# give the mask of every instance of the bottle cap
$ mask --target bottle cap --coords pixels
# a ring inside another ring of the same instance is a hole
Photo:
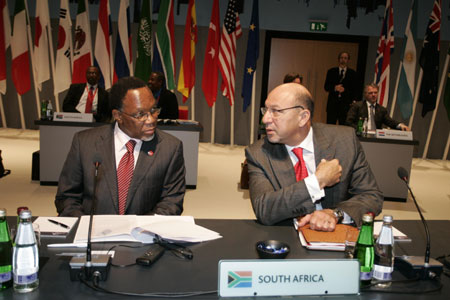
[[[363,221],[366,222],[372,222],[373,220],[373,216],[370,214],[364,214],[362,218]]]
[[[20,219],[26,219],[31,218],[31,211],[29,210],[22,210],[20,213]]]
[[[20,215],[20,212],[24,210],[28,210],[28,207],[24,206],[20,206],[22,207],[18,207],[17,210],[17,215]]]
[[[6,217],[6,209],[4,208],[0,208],[0,217]]]
[[[384,215],[383,218],[383,222],[392,223],[393,219],[394,218],[390,215]]]

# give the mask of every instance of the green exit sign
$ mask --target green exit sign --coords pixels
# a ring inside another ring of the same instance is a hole
[[[327,21],[310,21],[310,31],[327,31],[327,27],[328,23]]]

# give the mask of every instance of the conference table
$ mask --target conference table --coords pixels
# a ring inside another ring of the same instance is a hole
[[[194,255],[193,260],[183,260],[166,251],[162,258],[150,267],[139,266],[119,267],[111,266],[107,280],[100,283],[103,288],[126,292],[140,293],[157,292],[173,292],[216,291],[218,286],[218,264],[219,260],[258,259],[255,244],[261,240],[275,239],[283,241],[290,245],[291,251],[287,259],[329,259],[344,258],[344,254],[340,252],[307,250],[301,246],[297,234],[292,225],[265,226],[251,220],[196,219],[197,224],[220,233],[224,238],[190,245]],[[93,290],[80,282],[70,281],[69,270],[69,258],[55,255],[62,252],[85,251],[81,249],[48,249],[47,244],[52,243],[71,242],[75,233],[74,229],[67,238],[53,237],[43,238],[40,253],[42,264],[39,276],[40,284],[38,289],[28,294],[17,294],[11,288],[0,293],[0,298],[7,299],[84,299],[128,299],[132,297],[109,294]],[[330,296],[323,296],[319,298],[341,299],[450,299],[450,278],[443,274],[440,279],[443,286],[441,290],[425,294],[417,293],[386,293],[361,291],[360,295]],[[394,221],[394,226],[409,236],[413,242],[400,242],[395,245],[396,255],[424,255],[426,239],[421,221]],[[450,220],[440,221],[434,220],[428,222],[431,233],[432,246],[431,251],[432,257],[450,254]],[[147,247],[131,248],[119,246],[115,248],[114,265],[124,265],[133,263],[137,257],[145,253]],[[93,243],[93,250],[106,250],[115,244],[109,243]],[[206,295],[192,297],[187,299],[219,299],[217,292]],[[415,282],[416,289],[423,290],[429,287],[429,282]],[[318,296],[300,296],[291,298],[308,299],[318,299]],[[7,217],[11,225],[17,221],[14,217]],[[395,270],[394,277],[402,276]]]

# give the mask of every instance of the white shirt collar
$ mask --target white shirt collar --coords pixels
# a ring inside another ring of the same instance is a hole
[[[314,153],[313,134],[313,130],[312,126],[311,126],[307,135],[303,141],[299,144],[295,146],[291,146],[285,145],[286,148],[289,154],[294,148],[300,147],[307,151],[311,153]]]
[[[114,136],[116,141],[118,141],[119,148],[125,147],[126,143],[131,139],[135,141],[136,141],[135,149],[140,147],[142,143],[142,140],[129,137],[126,133],[123,132],[118,125],[118,123],[116,122],[114,130]]]

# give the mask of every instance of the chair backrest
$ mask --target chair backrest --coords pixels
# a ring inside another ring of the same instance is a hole
[[[179,119],[186,120],[188,120],[188,106],[179,106]]]

